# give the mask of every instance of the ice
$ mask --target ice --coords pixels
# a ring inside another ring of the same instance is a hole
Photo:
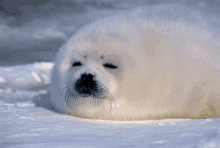
[[[52,63],[36,63],[34,64],[24,65],[13,67],[9,67],[3,68],[5,67],[0,67],[0,71],[3,73],[0,73],[0,88],[6,86],[14,88],[24,88],[28,89],[30,86],[35,87],[36,87],[41,84],[42,85],[48,84],[49,82],[49,72],[53,65]]]

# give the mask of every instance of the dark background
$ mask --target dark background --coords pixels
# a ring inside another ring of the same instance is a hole
[[[192,6],[203,11],[209,10],[211,12],[220,16],[220,0],[0,0],[0,66],[16,65],[44,61],[53,61],[56,52],[63,43],[82,26],[100,18],[109,16],[121,11],[131,9],[135,7],[146,5],[152,5],[166,3],[180,3],[184,5]]]

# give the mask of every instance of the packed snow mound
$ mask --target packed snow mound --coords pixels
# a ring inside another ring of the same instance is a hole
[[[36,88],[40,86],[45,85],[49,83],[50,76],[50,70],[52,69],[53,65],[53,63],[48,63],[50,62],[46,63],[38,63],[23,65],[19,66],[1,67],[0,68],[0,88],[6,88],[8,87],[16,89],[27,89]]]

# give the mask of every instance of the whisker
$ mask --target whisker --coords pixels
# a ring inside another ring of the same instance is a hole
[[[104,111],[105,110],[109,110],[110,113],[111,111],[116,105],[115,97],[117,97],[117,95],[114,91],[110,89],[109,85],[104,84],[98,81],[96,82],[97,86],[96,86],[98,90],[97,92],[93,92],[91,96],[93,99],[94,106],[95,105],[99,105],[103,106]],[[73,103],[78,100],[82,97],[82,95],[76,92],[74,86],[72,82],[66,82],[61,94],[62,96],[64,93],[64,100],[69,107],[71,102]],[[91,89],[90,90],[91,92]]]

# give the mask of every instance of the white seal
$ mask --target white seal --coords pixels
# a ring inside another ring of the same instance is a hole
[[[172,5],[160,5],[158,6],[142,7],[119,15],[99,20],[84,27],[80,30],[63,45],[56,56],[55,65],[52,71],[51,83],[49,89],[51,96],[51,100],[55,108],[61,112],[84,118],[93,119],[122,120],[140,120],[170,118],[193,118],[195,119],[220,117],[220,56],[218,51],[220,48],[220,40],[219,31],[214,28],[215,19],[207,21],[207,18],[203,13],[184,6]]]

